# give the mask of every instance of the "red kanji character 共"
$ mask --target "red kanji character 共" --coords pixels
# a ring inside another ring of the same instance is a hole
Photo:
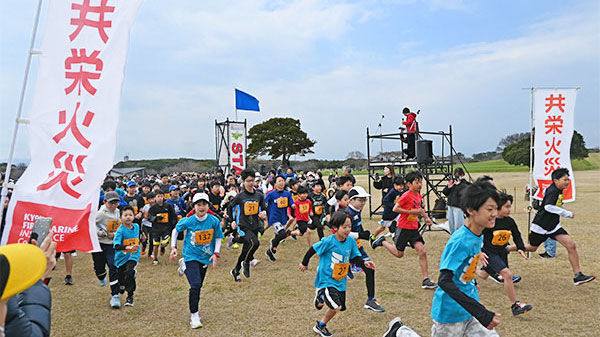
[[[549,102],[544,105],[548,108],[545,111],[546,113],[550,111],[553,107],[558,107],[560,111],[564,113],[564,109],[565,103],[563,102],[566,98],[561,95],[563,94],[559,94],[558,97],[554,97],[554,95],[552,94],[544,99]]]
[[[92,27],[98,29],[99,34],[103,42],[106,43],[108,39],[105,29],[112,26],[112,22],[104,19],[105,13],[110,13],[114,12],[115,8],[114,6],[107,6],[108,0],[100,0],[100,6],[90,6],[90,0],[84,0],[81,4],[72,3],[71,8],[79,11],[79,18],[72,18],[69,24],[77,26],[74,32],[69,37],[71,42],[74,40],[85,26]],[[98,21],[92,20],[87,18],[88,12],[98,13]]]
[[[53,140],[57,143],[65,137],[69,129],[70,129],[76,140],[83,146],[88,149],[91,144],[91,142],[84,137],[78,127],[77,122],[77,111],[79,108],[81,103],[77,102],[75,110],[73,115],[71,119],[64,129],[53,137]],[[88,128],[95,114],[88,110],[83,120],[82,125]],[[66,124],[66,110],[61,110],[63,111],[59,111],[59,124]]]
[[[545,134],[549,134],[551,131],[554,136],[557,132],[558,133],[562,134],[563,121],[562,116],[548,116],[548,117],[544,122],[546,130]]]
[[[47,190],[58,183],[63,191],[74,198],[78,198],[82,195],[70,186],[75,186],[82,182],[83,180],[80,175],[86,173],[82,165],[83,160],[88,156],[84,155],[80,155],[75,158],[76,172],[73,166],[73,160],[74,156],[70,154],[63,160],[64,168],[60,161],[68,154],[64,151],[60,151],[54,157],[53,162],[56,170],[61,170],[56,176],[54,171],[50,172],[48,176],[49,181],[38,186],[36,190]],[[73,179],[69,180],[69,174],[75,174],[78,176]]]
[[[94,95],[97,90],[91,85],[90,80],[96,80],[100,78],[103,67],[103,61],[97,57],[100,51],[93,51],[88,57],[86,54],[86,48],[79,49],[79,54],[77,54],[77,49],[71,49],[72,56],[66,58],[65,63],[65,70],[71,70],[73,64],[79,64],[79,71],[65,71],[65,78],[74,80],[69,87],[65,88],[65,93],[69,94],[74,90],[77,85],[78,89],[78,95],[81,95],[81,88],[82,84],[86,91],[92,95]],[[97,72],[89,72],[83,70],[83,64],[94,65]]]

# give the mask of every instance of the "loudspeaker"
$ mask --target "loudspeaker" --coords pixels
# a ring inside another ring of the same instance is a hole
[[[262,176],[265,176],[266,174],[266,165],[264,164],[259,164],[259,171]]]
[[[432,149],[432,141],[430,140],[418,140],[416,143],[416,153],[417,163],[420,164],[429,164],[433,162]]]

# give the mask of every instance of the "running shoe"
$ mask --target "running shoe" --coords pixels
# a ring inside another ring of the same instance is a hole
[[[239,244],[238,243],[234,243],[231,247],[231,248],[236,249],[240,248],[239,247]]]
[[[273,239],[272,239],[268,242],[270,243],[269,248],[274,255],[276,252],[277,247],[274,247],[273,243]]]
[[[551,255],[546,252],[543,252],[545,253],[541,253],[537,255],[541,258],[548,259],[552,259],[556,257]]]
[[[371,300],[367,300],[364,306],[365,309],[368,309],[377,312],[385,312],[385,310],[375,299]]]
[[[242,274],[245,276],[243,277],[249,278],[250,276],[250,263],[246,261],[243,261],[242,264]]]
[[[326,326],[327,325],[320,326],[319,322],[317,321],[316,325],[313,327],[313,331],[323,337],[328,337],[333,336],[329,331]]]
[[[235,282],[241,282],[240,275],[240,271],[235,268],[233,268],[230,272],[230,273],[233,277]]]
[[[65,280],[65,285],[73,285],[73,280],[71,275],[66,275]]]
[[[275,262],[276,260],[276,259],[271,249],[272,248],[270,248],[266,250],[265,254],[271,262]]]
[[[145,249],[142,249],[140,254],[143,255],[147,254],[146,253]]]
[[[351,272],[354,273],[358,273],[362,271],[362,268],[359,267],[353,264],[352,264],[351,268]]]
[[[399,328],[403,326],[403,325],[402,321],[400,317],[396,317],[391,321],[390,322],[388,326],[388,330],[385,332],[384,337],[396,337],[396,332]]]
[[[131,296],[127,296],[125,304],[125,306],[128,306],[133,307],[134,305],[134,300],[133,295],[129,295]]]
[[[296,241],[297,240],[297,236],[293,234],[291,234],[290,237],[294,240]]]
[[[250,265],[251,267],[255,267],[257,265],[261,262],[261,260],[255,259],[254,259],[250,261]]]
[[[497,274],[490,275],[491,280],[499,284],[503,284],[504,282],[503,276],[500,276],[502,275],[495,273]]]
[[[120,296],[117,294],[112,296],[110,302],[110,306],[113,308],[118,309],[121,307]]]
[[[158,259],[154,259],[153,261],[153,265],[158,265],[159,263]]]
[[[102,287],[106,286],[107,284],[107,277],[105,276],[104,278],[98,281],[99,286]]]
[[[154,255],[150,254],[148,255],[148,259],[154,260],[153,259],[156,257]]]
[[[230,235],[227,238],[227,249],[231,249],[233,245],[233,237],[234,236]]]
[[[527,312],[531,310],[532,310],[533,307],[531,305],[518,301],[516,301],[511,307],[511,309],[513,316],[516,316]]]
[[[198,318],[192,317],[191,316],[190,323],[190,327],[193,329],[202,328],[203,326],[199,317]]]
[[[437,288],[438,285],[436,283],[432,281],[428,278],[427,278],[423,280],[422,284],[422,288],[425,289],[433,289]]]
[[[320,295],[318,288],[315,293],[314,303],[315,307],[317,310],[321,310],[323,308],[324,304],[324,297],[322,293]]]
[[[376,239],[374,235],[370,235],[372,236],[369,236],[369,244],[372,248],[373,243]]]
[[[184,275],[186,269],[186,265],[184,261],[184,258],[181,258],[178,260],[178,264],[179,266],[177,270],[178,275],[180,276]]]
[[[575,285],[580,285],[589,282],[593,281],[596,277],[594,276],[589,276],[585,275],[581,272],[578,272],[575,276],[573,280]]]
[[[371,248],[374,249],[383,245],[384,240],[385,242],[386,237],[384,236],[380,236],[380,237],[371,242]]]
[[[520,276],[513,276],[512,279],[513,279],[513,283],[519,283],[522,279],[522,277]]]

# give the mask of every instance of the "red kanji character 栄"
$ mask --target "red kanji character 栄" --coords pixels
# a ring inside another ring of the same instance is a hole
[[[57,143],[65,137],[69,129],[70,129],[75,138],[80,144],[86,148],[90,148],[91,142],[84,137],[78,127],[77,120],[77,111],[81,103],[77,102],[75,110],[73,115],[71,119],[64,129],[53,137],[53,140]],[[82,123],[83,127],[84,126],[88,128],[95,114],[91,111],[87,111]],[[66,124],[66,110],[61,110],[63,111],[59,111],[59,124]]]
[[[545,143],[547,147],[550,147],[546,153],[545,151],[545,154],[546,156],[550,154],[552,152],[554,152],[559,155],[561,154],[557,147],[562,143],[562,140],[558,140],[558,142],[556,142],[556,138],[554,137],[553,136],[552,141],[551,145],[550,142],[546,140]]]
[[[60,161],[68,154],[64,151],[60,151],[55,156],[53,160],[55,170],[49,173],[48,178],[50,180],[45,183],[39,185],[36,190],[47,190],[58,183],[63,191],[74,198],[78,198],[82,195],[70,186],[75,186],[82,182],[83,180],[80,175],[86,173],[82,165],[83,160],[88,156],[84,155],[80,155],[75,158],[76,172],[73,166],[74,155],[70,154],[63,160],[64,168]],[[69,174],[75,174],[78,176],[70,180],[69,179]],[[61,170],[56,176],[54,171],[58,170]]]
[[[548,116],[548,117],[544,122],[546,130],[545,134],[549,134],[551,131],[554,136],[557,133],[562,133],[563,121],[562,116]]]
[[[65,93],[69,94],[74,90],[77,85],[78,89],[78,95],[81,95],[81,88],[82,84],[86,91],[92,95],[94,95],[97,90],[91,85],[90,80],[96,80],[100,78],[103,67],[103,61],[97,57],[100,51],[93,51],[88,57],[86,54],[86,48],[79,49],[79,56],[77,53],[77,49],[71,49],[72,56],[65,58],[65,70],[71,70],[73,64],[79,64],[79,71],[65,71],[65,78],[74,80],[69,87],[65,88]],[[94,65],[96,72],[83,71],[83,64]]]
[[[549,102],[544,105],[548,108],[545,111],[546,113],[550,111],[553,107],[558,107],[560,111],[564,113],[564,109],[565,103],[563,102],[566,98],[561,95],[563,94],[559,94],[558,97],[554,97],[554,95],[552,94],[544,99]]]
[[[108,39],[105,29],[112,26],[112,22],[104,19],[105,13],[110,13],[114,12],[115,8],[114,6],[107,6],[108,0],[100,0],[100,6],[90,6],[90,0],[84,0],[81,4],[72,3],[71,9],[79,11],[79,18],[72,18],[69,24],[77,26],[77,27],[73,33],[69,35],[70,41],[74,40],[85,26],[96,28],[103,42],[106,43]],[[88,12],[98,13],[98,21],[92,20],[87,18]]]
[[[560,158],[561,157],[549,157],[544,160],[545,167],[545,171],[544,175],[546,175],[546,176],[550,174],[561,166],[559,162]]]

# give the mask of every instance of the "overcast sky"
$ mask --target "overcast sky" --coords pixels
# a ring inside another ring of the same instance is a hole
[[[508,134],[529,131],[530,93],[522,87],[579,87],[574,128],[584,135],[588,147],[600,146],[600,6],[598,1],[509,0],[505,1],[420,0],[344,1],[276,1],[254,0],[216,2],[180,1],[147,1],[142,5],[131,33],[131,41],[125,73],[115,162],[127,154],[133,159],[191,157],[196,158],[215,158],[214,120],[234,119],[234,87],[247,92],[260,99],[260,114],[239,112],[240,119],[247,118],[250,126],[272,117],[292,117],[300,120],[309,137],[317,141],[313,154],[306,158],[342,159],[352,150],[366,151],[366,127],[375,132],[383,114],[383,132],[394,132],[400,123],[402,107],[420,110],[420,129],[424,131],[447,130],[452,123],[455,148],[466,154],[494,150],[499,140]],[[0,160],[7,159],[37,0],[2,1],[0,9]],[[29,158],[26,128],[20,128],[15,158]],[[23,115],[27,117],[38,66],[35,60]],[[383,143],[383,151],[391,151],[398,145]],[[381,149],[381,144],[373,143],[376,152]]]

